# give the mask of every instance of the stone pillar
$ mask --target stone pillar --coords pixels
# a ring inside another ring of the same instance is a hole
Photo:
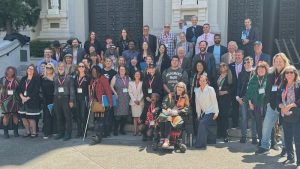
[[[153,0],[143,0],[143,22],[144,26],[146,24],[150,26],[152,29],[153,25]]]
[[[152,33],[156,35],[158,35],[162,32],[164,23],[165,23],[165,3],[160,0],[153,0],[153,12],[152,10],[153,18],[153,26]]]
[[[223,0],[218,2],[218,20],[217,24],[218,23],[221,35],[221,44],[225,46],[227,46],[227,42],[228,36],[227,38],[228,30],[228,0]]]
[[[173,23],[172,18],[172,0],[166,0],[165,3],[165,23],[169,23],[172,27],[173,24],[172,21]]]
[[[219,3],[222,1],[214,0],[208,0],[208,23],[209,23],[211,28],[211,32],[216,33],[220,33],[220,31],[218,23],[218,11],[219,13],[218,5],[218,1]]]

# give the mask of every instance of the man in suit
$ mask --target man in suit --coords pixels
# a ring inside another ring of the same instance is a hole
[[[237,80],[239,76],[240,73],[244,70],[243,61],[244,55],[244,51],[242,50],[237,50],[235,54],[236,58],[235,57],[235,62],[229,64],[230,71],[231,69],[233,83],[232,84],[232,94],[231,92],[232,100],[232,110],[231,114],[232,120],[232,127],[235,128],[238,126],[239,116],[239,104],[235,98],[237,90]]]
[[[198,17],[196,16],[192,16],[191,20],[192,24],[192,26],[188,28],[187,27],[186,36],[187,41],[192,43],[195,44],[197,40],[198,37],[203,34],[203,27],[201,25],[197,25],[198,21]]]
[[[185,54],[186,53],[184,48],[183,47],[179,47],[177,50],[177,54],[179,58],[179,67],[185,71],[186,71],[189,77],[190,77],[190,75],[192,68],[190,58],[187,58]]]
[[[238,46],[236,42],[234,41],[230,41],[228,44],[227,49],[228,47],[228,52],[222,55],[221,58],[221,62],[223,62],[229,65],[230,64],[234,62],[235,62],[235,53],[238,48]]]
[[[208,42],[207,43],[207,47],[209,47],[213,45],[214,45],[214,34],[210,32],[210,25],[209,23],[205,23],[203,26],[203,34],[197,38],[197,40],[195,46],[195,54],[198,54],[200,52],[199,49],[199,42],[204,41]]]
[[[216,34],[215,33],[214,38],[215,45],[208,47],[207,51],[208,53],[212,53],[214,55],[216,64],[216,67],[219,68],[219,65],[221,61],[221,56],[226,53],[228,52],[226,51],[228,51],[226,47],[221,45],[220,43],[221,41],[221,36],[220,34]]]
[[[245,56],[253,56],[254,51],[253,50],[253,43],[258,40],[258,34],[255,29],[251,26],[252,22],[250,18],[246,18],[244,21],[245,26],[245,30],[242,31],[241,38],[241,42],[242,48],[245,52]]]
[[[142,46],[143,42],[148,42],[150,48],[152,53],[155,54],[157,49],[157,40],[156,36],[155,36],[151,34],[149,34],[150,29],[149,25],[144,25],[143,28],[143,36],[144,37],[140,38],[139,43],[139,48],[142,49]]]
[[[80,47],[80,42],[77,38],[73,38],[75,39],[72,39],[72,43],[71,48],[67,49],[66,54],[72,54],[73,58],[73,64],[78,64],[84,57],[86,53],[84,49],[85,48]]]
[[[63,61],[63,55],[60,43],[58,40],[56,40],[52,42],[53,52],[52,59],[57,60],[55,61],[59,62]]]
[[[185,33],[183,32],[182,32],[179,34],[180,42],[177,43],[176,47],[176,51],[177,51],[179,47],[183,47],[185,51],[185,57],[190,58],[188,59],[192,59],[193,55],[193,44],[191,42],[187,42],[186,39]],[[178,53],[177,54],[178,56]]]
[[[206,41],[202,41],[199,43],[199,47],[200,53],[195,55],[193,58],[193,67],[197,66],[195,64],[196,62],[200,60],[204,61],[206,64],[206,71],[208,75],[212,82],[211,83],[212,86],[217,87],[215,86],[216,74],[216,68],[215,59],[212,53],[207,53],[206,48],[207,50],[207,43]]]
[[[259,61],[263,61],[267,62],[271,67],[270,63],[271,65],[271,60],[270,56],[264,53],[262,53],[262,47],[263,49],[262,42],[260,41],[255,41],[254,44],[254,55],[252,56],[254,61],[254,68],[258,63]]]

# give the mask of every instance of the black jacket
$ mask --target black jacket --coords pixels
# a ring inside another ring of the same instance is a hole
[[[152,93],[158,93],[162,99],[163,93],[163,84],[161,75],[159,73],[155,73],[154,76],[154,78],[151,86],[152,90]],[[149,97],[151,97],[151,94],[148,93],[148,88],[150,88],[150,86],[149,82],[151,82],[152,78],[152,77],[149,73],[148,76],[147,74],[145,78],[144,76],[142,88],[143,92],[144,98]],[[145,101],[147,102],[146,99]]]
[[[149,34],[149,36],[148,43],[152,53],[155,54],[157,49],[157,40],[156,36],[155,36],[151,34]],[[139,44],[139,49],[142,50],[142,45],[144,41],[144,37],[142,36],[139,40],[138,46]]]
[[[278,74],[275,70],[274,72],[268,75],[268,77],[266,87],[266,103],[270,103],[271,108],[274,110],[275,110],[277,105],[278,105],[277,103],[278,99],[277,101],[278,90],[276,91],[272,91],[272,86],[274,85],[279,86],[281,82],[281,76],[279,72]]]
[[[186,34],[186,38],[188,42],[193,42],[192,39],[195,35],[196,40],[195,38],[196,41],[197,39],[197,38],[203,34],[203,27],[199,25],[196,25],[196,27],[193,32],[193,26],[192,26],[188,28],[187,29]]]
[[[243,70],[239,75],[236,86],[236,95],[233,97],[238,96],[241,98],[243,98],[246,94],[248,83],[250,79],[254,74],[254,71],[250,71],[248,72],[245,70]]]

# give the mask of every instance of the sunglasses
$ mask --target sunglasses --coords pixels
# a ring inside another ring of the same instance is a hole
[[[223,64],[221,65],[219,66],[221,67],[225,67],[227,66]]]
[[[46,69],[54,69],[51,67],[46,67]]]
[[[170,26],[164,26],[164,28],[170,28]]]
[[[84,68],[86,66],[82,65],[77,66],[80,68]]]
[[[285,74],[294,74],[294,71],[286,71]]]

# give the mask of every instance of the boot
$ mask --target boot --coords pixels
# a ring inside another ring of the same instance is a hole
[[[9,137],[8,126],[4,126],[3,129],[4,127],[4,138],[8,139]]]
[[[124,118],[122,118],[120,122],[120,132],[122,135],[126,135],[125,129],[126,119]]]
[[[18,130],[18,124],[14,124],[14,135],[15,137],[19,137]]]
[[[71,139],[71,133],[69,133],[67,132],[64,136],[64,137],[63,141],[67,141]]]
[[[114,134],[113,132],[114,136],[118,136],[119,120],[115,120],[114,125]]]

